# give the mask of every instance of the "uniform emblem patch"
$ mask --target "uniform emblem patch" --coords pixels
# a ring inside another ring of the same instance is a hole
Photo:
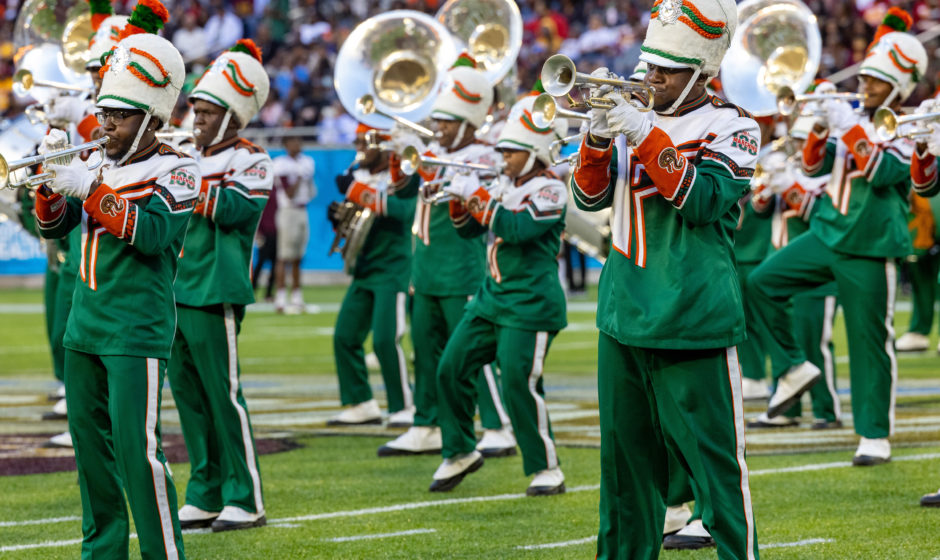
[[[663,0],[659,7],[658,17],[662,22],[664,24],[673,24],[677,22],[682,13],[682,0]]]
[[[790,189],[784,194],[785,202],[792,208],[797,208],[801,206],[803,201],[803,194],[797,189]]]
[[[360,200],[364,206],[371,206],[375,201],[375,196],[372,191],[367,190],[363,190],[360,196]]]
[[[673,147],[668,147],[661,151],[658,158],[658,165],[668,173],[675,173],[683,168],[683,162],[684,158],[678,154],[677,150]]]
[[[862,157],[866,157],[870,156],[873,150],[870,142],[866,139],[863,138],[858,140],[855,144],[853,151],[857,154]]]
[[[115,217],[121,212],[125,211],[126,203],[122,198],[116,197],[113,193],[108,193],[101,199],[99,207],[102,213]]]
[[[470,198],[466,203],[466,205],[469,211],[474,214],[484,211],[484,205],[480,197],[475,195]]]

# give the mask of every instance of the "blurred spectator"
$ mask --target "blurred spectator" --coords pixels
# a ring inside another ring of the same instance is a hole
[[[188,11],[184,13],[181,27],[173,34],[172,41],[182,55],[184,62],[188,64],[197,61],[203,64],[208,64],[209,46],[205,29],[199,26],[196,13]]]
[[[243,38],[244,30],[244,25],[242,21],[230,8],[224,0],[211,0],[211,15],[205,25],[205,35],[208,39],[208,47],[211,57],[215,58],[221,52],[233,46],[239,39]]]
[[[252,273],[252,282],[253,290],[256,290],[264,264],[269,263],[269,271],[266,282],[264,301],[273,303],[273,291],[276,277],[277,255],[277,230],[275,218],[277,210],[278,187],[275,183],[272,193],[269,197],[260,219],[255,238],[255,244],[258,250],[257,258]]]
[[[302,142],[299,136],[284,137],[284,144],[287,154],[276,157],[273,161],[278,206],[275,219],[278,239],[276,272],[277,292],[275,300],[275,309],[279,312],[301,312],[304,305],[300,281],[300,263],[303,257],[309,236],[309,220],[306,206],[316,195],[316,188],[313,181],[315,169],[314,160],[301,152]],[[287,304],[286,275],[288,267],[291,268],[291,292],[290,305]]]
[[[355,138],[355,132],[358,124],[356,120],[347,113],[338,101],[324,108],[321,113],[320,125],[320,129],[318,137],[318,143],[322,145],[337,144],[351,144]]]

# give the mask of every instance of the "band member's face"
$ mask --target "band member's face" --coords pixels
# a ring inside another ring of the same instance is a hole
[[[670,68],[662,67],[652,64],[648,64],[648,70],[643,81],[648,85],[653,88],[655,92],[653,106],[656,111],[667,110],[682,93],[693,73],[692,68]],[[693,99],[693,94],[691,90],[686,99]]]
[[[373,167],[378,161],[382,154],[382,152],[378,149],[369,149],[365,131],[357,134],[353,144],[357,152],[357,161],[359,159],[360,167],[365,168]]]
[[[882,105],[893,89],[891,84],[885,81],[869,76],[863,75],[859,77],[859,85],[858,92],[868,96],[862,101],[864,109],[875,109]]]
[[[193,104],[195,143],[199,148],[208,147],[217,134],[226,112],[224,108],[220,106],[201,99],[196,99]]]
[[[131,147],[144,117],[144,112],[139,110],[119,109],[97,109],[98,114],[104,117],[99,119],[103,134],[110,138],[105,150],[108,157],[112,159],[121,159]],[[142,137],[142,141],[138,144],[138,148],[146,147],[151,143]],[[152,120],[148,127],[154,126]]]
[[[529,158],[530,152],[526,150],[517,150],[504,148],[500,150],[505,163],[505,167],[503,173],[507,176],[514,179],[520,176]]]
[[[94,89],[94,98],[97,98],[97,96],[100,91],[102,80],[99,74],[99,68],[94,68],[87,71],[92,80]]]
[[[454,120],[445,120],[435,119],[436,126],[440,136],[439,140],[441,146],[448,147],[452,145],[458,134],[462,121]],[[468,129],[471,127],[468,123]]]

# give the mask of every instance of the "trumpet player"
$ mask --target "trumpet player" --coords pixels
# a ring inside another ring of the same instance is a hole
[[[241,387],[237,347],[237,338],[247,305],[255,301],[250,278],[253,237],[273,184],[272,158],[261,148],[238,136],[264,104],[269,90],[269,79],[262,63],[260,50],[250,39],[242,40],[214,60],[190,94],[202,180],[198,187],[198,200],[188,226],[175,285],[177,329],[167,371],[192,467],[184,505],[179,511],[181,528],[211,527],[214,532],[263,526],[266,521],[261,478],[249,415]]]
[[[552,495],[566,491],[544,397],[543,376],[545,358],[556,333],[566,326],[566,297],[559,281],[557,260],[567,199],[565,185],[547,168],[552,165],[551,143],[568,129],[565,119],[557,119],[554,124],[541,129],[533,124],[531,110],[534,97],[528,97],[515,104],[496,144],[506,163],[496,191],[484,188],[475,174],[458,175],[444,189],[464,204],[451,206],[451,217],[460,236],[477,237],[488,230],[492,235],[487,254],[489,274],[471,300],[446,344],[438,368],[438,416],[441,428],[443,462],[434,474],[430,492],[451,491],[468,474],[478,470],[484,463],[473,429],[474,389],[480,368],[496,359],[500,367],[502,390],[507,413],[523,456],[524,474],[533,477],[525,493],[530,496]]]
[[[760,143],[758,124],[744,111],[706,93],[706,81],[715,76],[737,26],[737,8],[732,0],[656,1],[639,58],[649,64],[644,83],[653,88],[652,112],[643,112],[610,87],[596,87],[591,96],[605,96],[614,103],[610,110],[592,108],[590,130],[580,148],[580,160],[570,183],[577,205],[588,211],[612,207],[613,248],[600,277],[598,313],[598,385],[601,437],[601,492],[597,558],[656,558],[660,550],[670,472],[670,453],[690,476],[701,508],[703,526],[715,541],[720,557],[747,559],[759,556],[745,456],[741,377],[736,345],[744,340],[745,324],[733,253],[734,230],[740,211],[738,201],[748,190]],[[623,157],[612,148],[614,138],[624,134],[629,147]],[[621,165],[628,165],[628,182],[620,189],[613,179]],[[593,76],[608,77],[607,69],[597,69]]]
[[[425,196],[418,199],[413,229],[415,239],[411,281],[414,290],[411,320],[415,354],[414,425],[406,432],[378,449],[379,456],[441,452],[441,433],[438,424],[437,371],[442,351],[463,314],[464,307],[479,287],[485,275],[485,235],[462,237],[452,226],[447,204],[437,204],[425,198],[439,195],[440,186],[430,189],[431,184],[446,185],[457,175],[454,167],[443,166],[423,171]],[[438,154],[448,161],[493,166],[501,159],[492,146],[475,140],[475,133],[484,123],[493,101],[493,89],[472,58],[464,52],[449,72],[450,81],[436,99],[431,114],[441,136],[429,147],[428,154]],[[516,444],[502,402],[494,368],[488,364],[483,366],[477,385],[477,396],[484,433],[477,447],[485,456],[492,457],[515,454]],[[394,184],[404,184],[409,178],[401,174],[397,161],[393,161],[390,171]]]
[[[162,451],[160,424],[160,392],[175,330],[173,283],[185,230],[195,204],[200,176],[197,162],[156,142],[153,132],[168,119],[186,77],[182,57],[170,43],[154,34],[169,17],[163,5],[153,0],[138,5],[102,68],[97,117],[107,139],[105,169],[96,176],[76,157],[67,165],[47,165],[56,177],[37,194],[37,212],[43,237],[60,238],[79,226],[82,232],[80,268],[64,340],[69,426],[74,444],[83,515],[82,557],[128,558],[129,525],[126,504],[130,505],[143,558],[184,558],[183,544],[176,509],[176,490]]]
[[[832,173],[826,195],[816,204],[808,231],[762,264],[750,275],[754,288],[746,303],[755,308],[754,319],[772,334],[769,344],[787,355],[791,368],[779,379],[766,414],[772,418],[787,411],[821,375],[818,367],[809,362],[794,337],[792,316],[787,307],[793,296],[835,280],[844,311],[848,338],[854,429],[860,437],[852,465],[869,466],[889,462],[891,455],[889,437],[893,431],[897,364],[894,348],[893,312],[897,285],[896,260],[910,254],[911,246],[907,228],[908,196],[911,180],[911,143],[901,138],[885,143],[876,142],[871,119],[875,110],[884,105],[897,111],[916,86],[927,67],[926,51],[912,35],[881,26],[859,70],[860,93],[864,94],[863,115],[856,114],[847,102],[837,99],[823,101],[826,123],[816,123],[802,150],[802,170],[812,177]]]
[[[386,390],[389,427],[409,427],[413,417],[413,397],[409,383],[406,358],[400,343],[405,331],[406,299],[411,270],[412,251],[410,226],[413,222],[419,181],[417,174],[397,188],[392,186],[389,170],[390,152],[386,149],[391,139],[387,132],[361,124],[357,130],[355,144],[358,162],[352,170],[352,181],[345,192],[346,200],[372,210],[376,218],[356,259],[352,281],[342,302],[336,323],[333,344],[341,401],[345,409],[329,421],[327,425],[340,426],[382,423],[382,415],[369,384],[363,346],[371,330],[374,350],[380,364]],[[370,146],[367,138],[371,130],[377,135],[381,145]]]

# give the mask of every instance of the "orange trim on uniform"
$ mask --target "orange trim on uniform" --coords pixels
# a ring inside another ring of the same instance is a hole
[[[429,166],[423,166],[419,165],[417,172],[425,181],[429,182],[435,180],[439,173],[441,167]],[[429,150],[421,154],[426,157],[433,158],[437,157],[435,153]]]
[[[868,137],[861,125],[855,125],[844,134],[841,139],[852,153],[855,159],[858,169],[865,170],[873,156],[877,147]]]
[[[916,150],[911,161],[911,175],[913,186],[919,190],[923,190],[929,187],[937,181],[938,175],[937,157],[927,152],[922,157]]]
[[[668,134],[657,127],[653,127],[646,139],[635,148],[634,152],[639,160],[644,166],[656,189],[668,200],[673,201],[685,175],[689,164],[687,159],[677,150]]]
[[[449,200],[449,214],[451,219],[457,227],[458,226],[464,224],[469,218],[469,211],[463,203],[457,200]]]
[[[77,131],[86,143],[91,140],[93,131],[100,126],[94,114],[85,116],[78,124],[77,127]]]
[[[40,228],[44,228],[60,220],[65,213],[67,205],[65,197],[56,193],[52,193],[48,196],[43,193],[44,189],[39,189],[36,191],[35,208],[36,216],[39,222]]]
[[[85,201],[83,206],[88,215],[92,217],[111,234],[118,238],[123,238],[130,207],[130,203],[123,199],[116,191],[106,184],[101,184]]]
[[[798,182],[794,182],[791,186],[786,189],[782,194],[782,200],[789,208],[796,211],[800,211],[806,199],[806,191]]]
[[[804,172],[810,174],[818,170],[825,158],[826,148],[826,143],[828,139],[828,135],[818,136],[814,131],[810,131],[807,139],[805,142],[802,153],[801,164]]]
[[[587,142],[586,134],[579,149],[579,162],[573,173],[576,186],[588,197],[596,197],[608,189],[610,181],[610,164],[613,153],[613,142],[605,149],[592,148]]]
[[[377,213],[381,214],[380,210],[380,206],[379,194],[377,190],[370,186],[360,182],[354,182],[349,188],[347,192],[346,198],[351,201],[362,206],[370,209]]]
[[[390,183],[393,185],[397,185],[404,183],[408,176],[403,173],[401,169],[401,159],[399,155],[393,152],[389,153],[389,167]]]
[[[489,226],[492,219],[495,214],[496,201],[492,199],[491,194],[484,187],[479,187],[466,202],[467,209],[473,218],[482,225]]]

